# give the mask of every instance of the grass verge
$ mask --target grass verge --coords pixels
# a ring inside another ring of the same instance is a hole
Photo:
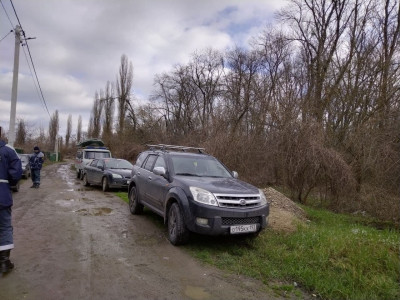
[[[261,280],[279,294],[293,293],[297,294],[296,286],[324,299],[400,299],[400,256],[399,245],[400,235],[399,231],[388,229],[380,230],[360,223],[359,218],[306,207],[303,207],[306,211],[311,222],[306,225],[300,225],[296,233],[280,233],[267,229],[256,238],[238,237],[213,237],[197,235],[193,235],[189,244],[184,247],[195,257],[204,262],[234,273],[248,276]],[[120,192],[116,195],[128,203],[127,193]]]
[[[308,214],[311,221],[308,225],[300,226],[297,232],[288,234],[280,233],[268,229],[262,233],[255,239],[222,238],[217,239],[204,237],[195,238],[186,248],[196,257],[205,262],[238,274],[242,274],[256,278],[271,286],[279,293],[283,290],[287,292],[293,291],[293,287],[297,286],[324,299],[400,299],[400,293],[399,283],[400,279],[399,239],[400,235],[398,231],[385,229],[381,230],[359,224],[358,220],[349,216],[336,214],[326,211],[304,207]],[[287,282],[275,286],[273,282]]]

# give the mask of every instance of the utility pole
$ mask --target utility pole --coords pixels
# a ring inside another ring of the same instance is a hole
[[[12,146],[14,146],[15,138],[15,123],[16,109],[17,97],[18,81],[19,67],[19,63],[20,41],[21,43],[20,35],[22,30],[20,26],[16,24],[15,31],[15,45],[14,60],[13,81],[12,86],[11,105],[10,118],[9,131],[9,135],[8,144]]]

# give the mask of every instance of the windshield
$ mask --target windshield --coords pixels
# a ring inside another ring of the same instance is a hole
[[[86,159],[95,159],[106,158],[110,158],[110,152],[104,152],[90,151],[86,151],[85,156]]]
[[[27,156],[24,155],[20,156],[21,163],[22,162],[26,163],[29,162],[29,157]]]
[[[105,163],[106,168],[111,169],[132,169],[133,165],[129,162],[125,160],[121,160],[120,159],[116,160],[106,160]]]
[[[205,157],[199,156],[171,156],[174,171],[176,175],[194,176],[203,177],[221,177],[225,178],[228,177],[232,177],[231,173],[217,160],[215,158],[206,156]]]

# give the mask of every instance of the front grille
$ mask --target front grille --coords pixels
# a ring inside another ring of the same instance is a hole
[[[240,195],[218,194],[214,194],[217,199],[218,203],[220,207],[231,208],[235,208],[244,209],[248,208],[257,207],[261,205],[261,201],[260,196],[259,194],[244,195]]]
[[[232,226],[235,225],[257,224],[260,224],[260,217],[256,216],[258,217],[239,218],[231,217],[222,217],[222,225]]]

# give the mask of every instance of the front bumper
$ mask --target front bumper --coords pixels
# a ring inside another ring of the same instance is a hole
[[[128,188],[130,181],[129,179],[123,178],[111,178],[113,179],[109,179],[109,184],[110,188],[123,189],[128,189]]]
[[[265,205],[260,207],[243,209],[231,208],[223,208],[199,204],[190,200],[188,210],[185,215],[185,222],[188,229],[193,232],[209,235],[229,235],[231,226],[256,224],[257,228],[257,232],[263,229],[267,226],[268,220],[267,220],[269,213],[269,205]],[[198,218],[207,219],[207,224],[199,224]]]

